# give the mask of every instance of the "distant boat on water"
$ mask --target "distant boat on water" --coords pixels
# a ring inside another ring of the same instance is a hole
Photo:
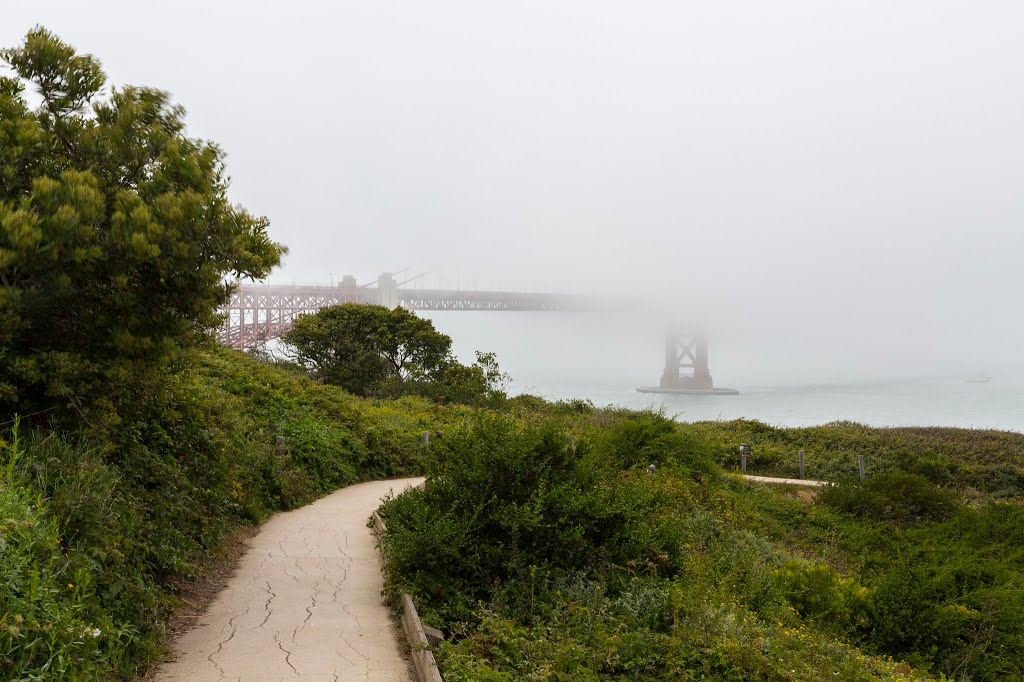
[[[991,378],[987,376],[973,376],[966,379],[966,383],[977,383],[981,384],[990,382]]]

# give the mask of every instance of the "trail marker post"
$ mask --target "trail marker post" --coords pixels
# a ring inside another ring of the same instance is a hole
[[[858,456],[859,466],[859,470],[860,480],[862,483],[865,479],[865,458],[863,454]]]
[[[741,470],[743,474],[746,474],[747,466],[747,462],[749,458],[751,453],[751,449],[750,445],[744,443],[739,446],[739,450],[741,461]]]
[[[285,454],[286,449],[285,444],[285,436],[276,436],[275,441],[275,451],[277,455],[281,455]]]
[[[429,431],[423,431],[421,434],[421,441],[423,445],[428,445],[429,443],[429,438],[430,434]]]
[[[798,453],[799,459],[799,478],[803,479],[805,475],[805,451],[801,449]]]

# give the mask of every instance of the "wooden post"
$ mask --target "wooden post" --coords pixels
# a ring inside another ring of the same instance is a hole
[[[429,431],[423,431],[421,434],[421,441],[423,445],[427,445],[429,442],[429,438],[430,434]]]
[[[799,458],[799,478],[803,479],[805,475],[805,451],[801,449],[798,454]]]
[[[861,482],[865,481],[865,460],[864,455],[858,455],[859,465],[859,473]]]
[[[277,455],[281,455],[285,454],[286,449],[285,444],[285,440],[284,436],[276,436],[275,443],[275,451]]]
[[[746,474],[747,462],[747,457],[745,456],[741,456],[741,471],[744,475]]]

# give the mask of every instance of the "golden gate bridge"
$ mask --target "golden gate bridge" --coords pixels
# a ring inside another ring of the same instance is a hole
[[[382,305],[390,308],[401,307],[416,311],[463,311],[490,312],[505,311],[575,312],[608,309],[607,301],[590,296],[565,294],[418,288],[404,287],[416,277],[399,283],[393,273],[382,273],[375,282],[359,285],[353,276],[347,275],[336,285],[239,284],[222,310],[226,321],[218,332],[218,340],[235,349],[250,350],[259,347],[283,335],[298,317],[315,312],[324,307],[349,303]],[[666,335],[664,371],[658,386],[638,388],[643,392],[687,394],[736,394],[735,390],[714,387],[708,364],[708,345],[702,334],[671,333]]]

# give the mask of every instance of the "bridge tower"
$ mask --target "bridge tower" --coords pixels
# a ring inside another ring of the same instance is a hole
[[[397,308],[399,303],[398,290],[398,285],[392,273],[388,272],[382,274],[378,277],[377,284],[377,289],[379,297],[379,305],[392,309]]]
[[[661,388],[670,389],[709,390],[713,389],[713,383],[708,364],[708,352],[706,338],[700,334],[684,334],[673,332],[666,335],[665,350],[665,365],[660,384]]]
[[[652,393],[727,395],[737,395],[738,390],[725,388],[715,388],[709,368],[707,339],[701,334],[672,332],[666,335],[665,346],[665,364],[659,386],[655,387],[646,386],[638,388],[639,392]]]

